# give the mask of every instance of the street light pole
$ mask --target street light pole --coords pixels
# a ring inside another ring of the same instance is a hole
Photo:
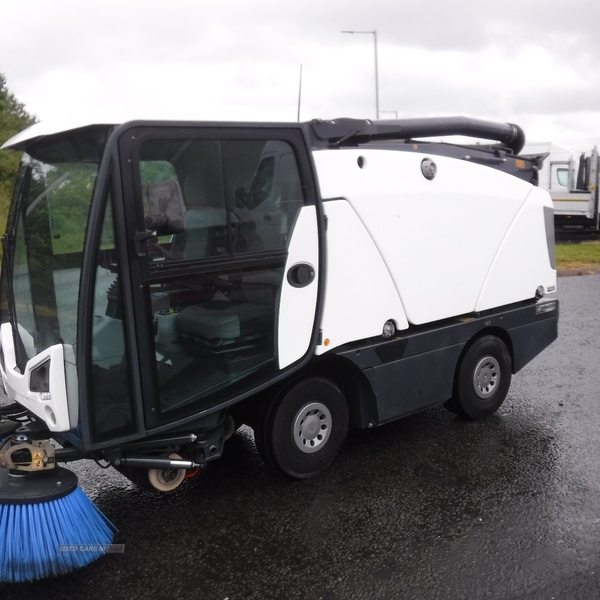
[[[341,33],[356,34],[372,34],[374,37],[374,45],[375,67],[375,86],[376,108],[376,118],[379,119],[380,112],[379,109],[379,95],[378,72],[378,51],[377,34],[377,30],[367,31],[350,31],[346,30]]]
[[[297,120],[300,121],[300,113],[301,103],[302,83],[302,72],[303,66],[301,63],[300,68],[299,88],[298,103]]]

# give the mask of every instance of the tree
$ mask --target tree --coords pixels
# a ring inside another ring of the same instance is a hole
[[[36,122],[36,117],[27,112],[23,103],[19,102],[15,96],[9,91],[4,74],[0,73],[0,145],[15,134]],[[0,150],[0,229],[4,228],[12,186],[17,172],[20,157],[18,153],[8,150]]]

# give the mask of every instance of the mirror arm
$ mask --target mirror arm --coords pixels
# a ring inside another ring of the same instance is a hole
[[[153,231],[149,233],[147,231],[143,232],[138,231],[135,235],[136,253],[140,258],[147,255],[146,243],[145,242],[155,237],[156,237],[156,232]]]

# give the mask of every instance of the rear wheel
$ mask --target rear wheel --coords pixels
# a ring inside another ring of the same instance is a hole
[[[497,411],[506,398],[511,382],[511,359],[509,351],[503,341],[491,334],[477,339],[469,348],[459,364],[457,372],[453,397],[445,405],[450,411],[472,419],[477,419],[485,417]]]
[[[294,478],[308,478],[316,475],[332,464],[341,448],[347,435],[349,420],[347,403],[340,389],[332,381],[318,377],[309,377],[304,379],[293,381],[270,399],[264,407],[255,435],[256,442],[260,455],[268,463]]]

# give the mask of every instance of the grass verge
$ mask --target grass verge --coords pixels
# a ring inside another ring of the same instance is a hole
[[[565,243],[556,245],[556,259],[557,269],[570,269],[591,267],[600,268],[600,242],[583,242],[581,243]]]

